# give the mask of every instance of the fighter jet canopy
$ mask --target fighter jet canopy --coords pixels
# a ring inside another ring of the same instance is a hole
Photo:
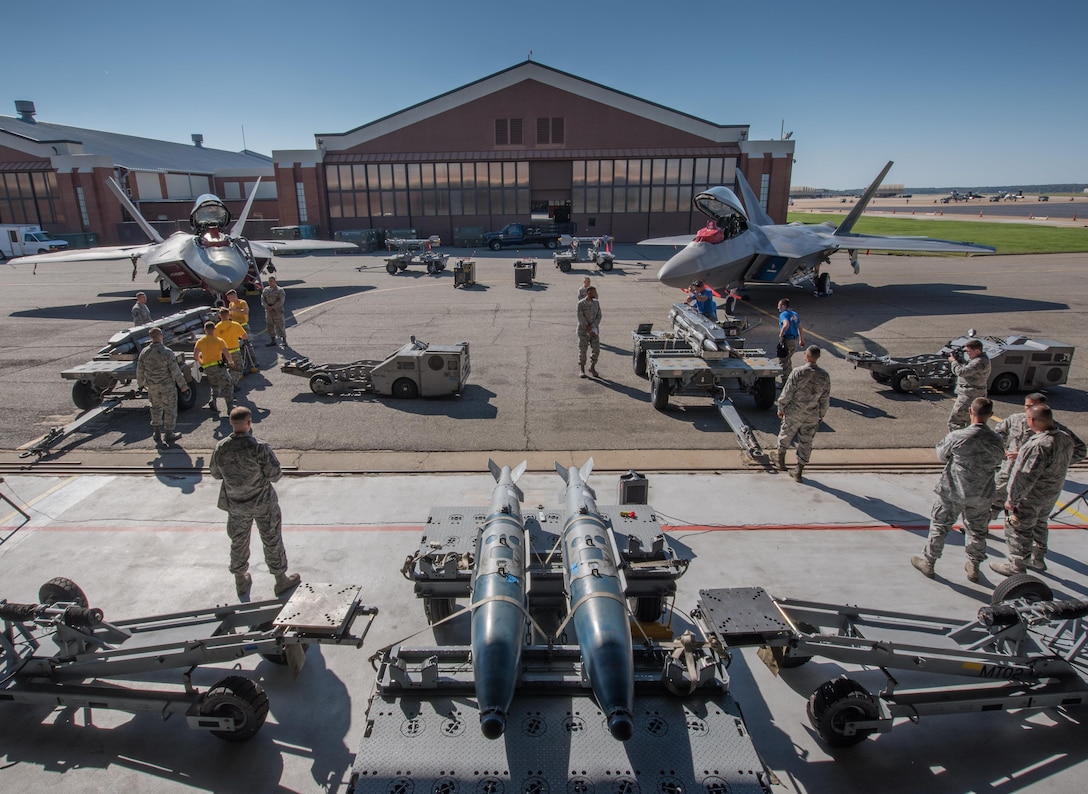
[[[694,206],[705,215],[718,222],[719,226],[725,226],[728,219],[732,216],[737,216],[744,221],[748,222],[748,217],[740,200],[732,190],[723,186],[718,186],[698,194],[693,199]]]
[[[211,194],[204,194],[197,199],[190,215],[191,227],[200,234],[213,225],[222,230],[228,229],[232,217],[228,209],[218,197]]]

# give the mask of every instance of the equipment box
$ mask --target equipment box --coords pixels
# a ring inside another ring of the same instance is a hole
[[[518,260],[514,262],[515,286],[532,286],[536,273],[536,260]]]

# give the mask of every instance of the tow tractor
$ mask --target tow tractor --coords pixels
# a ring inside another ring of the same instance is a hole
[[[407,269],[409,265],[414,264],[423,265],[428,274],[437,274],[445,269],[450,254],[437,252],[433,249],[441,244],[441,239],[437,234],[425,239],[390,238],[385,241],[390,252],[396,249],[396,254],[386,259],[386,269],[389,274],[394,275]],[[361,265],[358,269],[364,269]]]
[[[310,643],[361,646],[378,609],[360,604],[361,587],[350,585],[302,583],[288,601],[272,600],[189,610],[109,623],[100,608],[90,607],[85,593],[71,580],[58,577],[46,582],[39,590],[37,603],[0,602],[0,701],[49,707],[94,708],[156,713],[164,720],[182,713],[189,728],[204,730],[225,741],[240,742],[251,738],[262,727],[269,710],[269,699],[258,682],[235,671],[236,660],[256,653],[272,663],[287,665],[296,677],[303,667]],[[203,665],[217,665],[225,675],[201,691],[191,680]],[[164,671],[177,670],[175,686],[164,689]],[[352,634],[355,621],[364,615],[368,618],[360,634]],[[50,654],[43,646],[46,640],[57,649]]]
[[[928,716],[1007,710],[1061,708],[1088,704],[1088,669],[1086,661],[1088,600],[1055,600],[1049,585],[1025,573],[1006,578],[994,590],[990,606],[981,607],[974,621],[773,597],[760,588],[730,588],[701,591],[699,606],[692,617],[721,648],[761,646],[759,656],[774,673],[809,662],[814,656],[882,671],[887,686],[875,695],[859,682],[843,676],[825,682],[812,693],[807,708],[809,720],[821,738],[831,746],[854,746],[873,733],[891,731],[897,717],[916,723]],[[904,690],[890,670],[904,670],[909,676],[940,677],[934,685]]]
[[[150,328],[155,327],[163,329],[163,343],[174,350],[177,362],[189,386],[188,392],[178,392],[178,411],[187,411],[197,403],[196,385],[198,373],[192,351],[196,338],[203,333],[204,321],[215,318],[215,312],[205,306],[182,311],[149,324],[134,327],[114,334],[106,345],[98,351],[90,362],[61,371],[61,377],[74,381],[71,394],[74,405],[85,412],[67,425],[53,428],[44,436],[20,453],[20,457],[42,456],[63,439],[98,417],[111,412],[126,401],[144,397],[145,393],[135,384],[138,355],[150,341]]]
[[[612,271],[615,257],[610,248],[611,238],[607,236],[601,237],[572,237],[564,234],[560,240],[569,246],[567,250],[556,252],[553,256],[555,266],[565,273],[571,271],[573,263],[594,263],[602,271],[607,272]]]
[[[1045,339],[1033,340],[1025,336],[979,337],[972,328],[968,334],[949,341],[939,352],[902,357],[879,356],[867,351],[850,351],[845,357],[857,367],[870,370],[872,378],[880,384],[891,385],[895,391],[906,394],[925,386],[947,389],[954,387],[955,379],[948,357],[953,354],[963,361],[963,348],[969,340],[978,338],[992,364],[988,392],[996,394],[1006,394],[1018,391],[1031,391],[1066,384],[1075,347],[1057,341]]]
[[[671,619],[676,580],[687,570],[689,559],[671,545],[652,507],[640,505],[590,506],[584,512],[556,506],[508,510],[468,506],[432,508],[420,544],[406,560],[402,573],[413,582],[431,630],[422,642],[407,636],[371,656],[378,670],[349,784],[351,794],[402,792],[665,792],[697,791],[768,794],[772,778],[759,758],[730,689],[723,661],[712,644],[689,632],[674,638]],[[632,732],[624,741],[612,734],[593,681],[620,673],[626,661],[622,656],[592,669],[583,649],[598,637],[623,633],[630,626],[627,651],[633,661]],[[503,711],[506,730],[497,738],[488,738],[481,717],[494,713],[480,705],[486,675],[478,668],[485,653],[520,646],[510,704]],[[592,593],[576,599],[564,595],[564,570],[572,564],[561,539],[568,530],[579,536],[588,525],[582,559],[605,570],[605,558],[618,560],[622,586],[617,594]],[[457,600],[479,595],[483,573],[472,574],[485,557],[506,561],[511,570],[499,570],[503,583],[523,581],[525,599],[493,595],[458,608]],[[616,609],[618,600],[622,622],[598,625],[584,637],[573,613],[582,608]],[[516,618],[497,622],[477,637],[479,609],[513,608]],[[513,557],[524,554],[525,577],[512,573]],[[524,533],[494,527],[524,520]]]
[[[373,393],[404,399],[460,394],[465,387],[470,370],[468,341],[449,345],[430,345],[412,336],[407,344],[382,360],[362,360],[346,363],[319,363],[305,357],[288,360],[281,367],[282,372],[308,378],[311,391],[319,396],[352,392]]]
[[[730,394],[745,393],[753,395],[757,409],[765,410],[773,406],[776,396],[775,378],[782,372],[777,360],[768,357],[763,349],[745,348],[743,333],[753,326],[745,319],[728,316],[719,321],[711,320],[683,302],[672,305],[669,315],[673,330],[667,332],[654,332],[652,323],[641,324],[633,332],[633,369],[637,375],[649,378],[651,402],[655,410],[667,410],[670,395],[685,396],[703,395],[711,397],[723,418],[736,435],[744,451],[753,458],[761,456],[763,452],[750,427],[744,422],[731,399]]]

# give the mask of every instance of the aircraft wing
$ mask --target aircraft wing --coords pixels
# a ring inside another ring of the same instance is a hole
[[[99,247],[88,249],[79,249],[49,253],[38,254],[12,258],[10,263],[31,264],[42,264],[65,263],[99,261],[131,261],[145,254],[152,244],[144,244],[133,246]]]
[[[359,246],[354,243],[345,241],[331,241],[300,239],[291,240],[285,239],[277,239],[275,240],[251,240],[250,242],[254,247],[259,246],[265,249],[269,255],[282,252],[292,252],[325,251],[338,250],[359,252]]]
[[[695,236],[694,234],[687,234],[668,237],[652,238],[640,241],[636,244],[641,245],[666,246],[673,246],[682,247],[693,241]]]
[[[983,254],[994,253],[996,249],[990,246],[965,242],[943,240],[925,237],[875,236],[851,234],[834,234],[829,239],[838,243],[840,248],[891,251],[944,252]]]

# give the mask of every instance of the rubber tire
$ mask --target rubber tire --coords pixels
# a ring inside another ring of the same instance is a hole
[[[636,346],[632,352],[632,363],[634,374],[639,377],[645,379],[647,375],[647,352]]]
[[[896,372],[891,378],[890,382],[893,389],[898,392],[904,394],[910,394],[914,389],[907,387],[911,381],[917,382],[917,377],[913,371],[904,369]],[[917,388],[916,384],[913,388]]]
[[[810,654],[803,654],[797,653],[791,646],[785,646],[783,650],[783,657],[779,663],[779,669],[794,669],[802,666],[812,660],[813,656]],[[808,623],[803,622],[798,624],[798,628],[802,631],[808,634],[813,634],[818,633],[817,627]]]
[[[893,377],[870,369],[870,372],[872,379],[881,384],[887,385],[891,383]]]
[[[456,608],[456,599],[452,598],[424,597],[423,602],[424,613],[427,620],[428,624],[433,624],[448,617],[453,614]]]
[[[498,240],[494,240],[489,243],[489,248],[493,251],[500,251],[503,245]]]
[[[637,621],[643,623],[657,622],[662,616],[664,609],[664,598],[660,596],[641,596],[630,599],[632,609],[632,613]]]
[[[177,408],[178,412],[188,411],[198,404],[197,389],[197,385],[195,381],[191,381],[187,383],[188,389],[185,393],[178,389]]]
[[[545,242],[545,247],[549,250],[553,250],[557,247],[557,243],[555,239],[550,239]]]
[[[436,271],[434,262],[426,262],[426,272],[430,275],[434,275]]]
[[[1019,381],[1016,375],[1009,373],[1002,373],[995,378],[990,386],[989,391],[991,393],[1002,395],[1016,392],[1019,386]]]
[[[1049,585],[1030,574],[1021,573],[1006,578],[996,586],[991,597],[991,604],[996,605],[1006,601],[1012,601],[1024,599],[1030,602],[1041,601],[1049,601],[1053,599],[1053,593]]]
[[[89,605],[86,595],[78,585],[68,578],[62,577],[55,577],[42,585],[38,592],[38,604],[49,605],[59,602],[71,602],[86,609]]]
[[[387,272],[391,275],[395,275],[398,270],[396,263],[386,262],[386,268]]]
[[[419,395],[419,389],[417,384],[409,378],[401,378],[392,383],[391,396],[398,399],[416,399]]]
[[[832,747],[846,747],[858,744],[871,734],[873,730],[861,730],[852,735],[842,734],[841,725],[845,720],[859,717],[869,720],[879,717],[879,710],[873,696],[856,681],[843,677],[826,682],[816,689],[810,697],[806,709],[810,722],[822,740]]]
[[[730,294],[724,299],[723,308],[726,315],[733,316],[735,312],[737,304],[737,300],[736,296]]]
[[[319,395],[325,395],[331,393],[328,389],[322,387],[331,387],[333,383],[332,377],[324,373],[319,373],[312,376],[309,380],[309,385],[312,392]]]
[[[572,268],[571,262],[564,260],[562,260],[557,263],[559,268],[561,272],[566,273],[570,272]]]
[[[830,274],[826,273],[821,273],[816,280],[816,292],[820,295],[827,295],[830,289],[831,283]]]
[[[650,394],[651,402],[654,408],[659,411],[663,411],[668,408],[669,400],[669,393],[667,384],[659,377],[655,375],[650,377]]]
[[[253,737],[265,722],[269,709],[268,698],[259,684],[242,676],[228,676],[219,681],[205,693],[199,706],[199,713],[203,716],[231,716],[242,722],[241,728],[234,731],[211,730],[211,734],[226,741],[235,742],[245,741]]]
[[[88,410],[101,404],[103,400],[102,393],[96,390],[92,384],[82,381],[74,381],[72,389],[72,402],[81,410]]]
[[[754,396],[756,407],[761,410],[765,410],[769,409],[774,405],[777,394],[776,391],[776,379],[773,377],[762,377],[757,380],[756,389]]]
[[[599,258],[598,265],[599,269],[605,272],[610,272],[613,268],[613,260],[605,258]]]

